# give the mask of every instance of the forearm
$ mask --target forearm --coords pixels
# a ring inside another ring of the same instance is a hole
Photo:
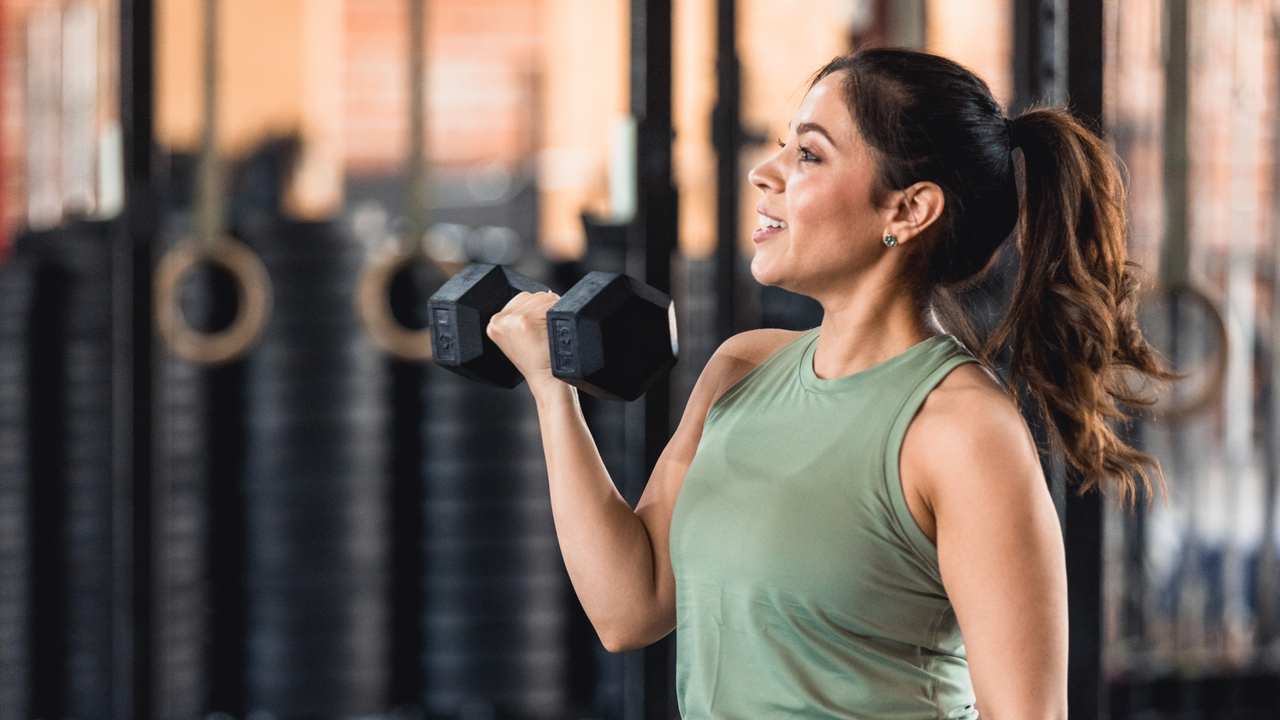
[[[611,480],[583,418],[574,388],[556,381],[534,389],[549,478],[551,500],[557,536],[568,573],[582,605],[607,648],[617,650],[644,645],[668,633],[672,621],[660,598],[654,572],[654,547],[644,523],[623,498]]]

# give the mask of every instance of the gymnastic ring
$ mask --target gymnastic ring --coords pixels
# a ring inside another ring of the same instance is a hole
[[[244,244],[229,237],[224,237],[212,246],[191,239],[183,240],[166,252],[158,264],[154,282],[155,304],[155,323],[159,337],[173,355],[193,363],[208,366],[219,366],[242,357],[260,337],[271,311],[272,299],[271,281],[265,267],[255,253]],[[237,315],[229,326],[219,332],[203,333],[192,329],[183,315],[179,300],[180,282],[202,261],[217,265],[228,271],[235,284],[237,299]]]
[[[1154,419],[1160,421],[1180,421],[1201,413],[1219,400],[1224,390],[1230,350],[1228,333],[1224,316],[1212,300],[1205,293],[1190,285],[1183,284],[1169,287],[1157,287],[1144,294],[1141,302],[1145,304],[1156,297],[1167,297],[1176,302],[1180,296],[1188,297],[1205,310],[1211,325],[1218,350],[1207,381],[1197,394],[1181,403],[1158,400],[1147,408],[1147,413]]]
[[[409,263],[422,255],[402,247],[399,242],[392,240],[385,243],[367,262],[360,277],[355,298],[356,310],[363,326],[376,345],[391,356],[409,362],[423,362],[432,359],[431,335],[429,327],[418,330],[408,329],[395,318],[390,302],[390,286],[397,273]]]

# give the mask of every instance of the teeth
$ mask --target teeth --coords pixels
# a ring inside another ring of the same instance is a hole
[[[759,218],[760,227],[768,227],[781,228],[785,229],[787,225],[785,221],[775,220],[761,214]]]

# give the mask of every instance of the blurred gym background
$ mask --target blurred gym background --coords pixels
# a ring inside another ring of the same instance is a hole
[[[673,294],[679,315],[681,358],[674,372],[635,403],[583,402],[615,482],[634,502],[706,358],[728,334],[757,326],[812,328],[822,316],[812,301],[755,284],[747,270],[756,194],[744,176],[782,130],[811,73],[832,56],[864,45],[903,45],[947,54],[977,70],[1013,113],[1036,102],[1066,103],[1113,142],[1128,168],[1132,255],[1143,268],[1148,336],[1186,377],[1128,434],[1161,458],[1169,492],[1132,512],[1066,492],[1060,463],[1045,458],[1067,539],[1071,594],[1071,719],[1280,719],[1280,580],[1276,522],[1280,443],[1280,293],[1277,288],[1280,3],[1255,0],[0,0],[0,720],[390,718],[675,719],[672,640],[618,656],[604,652],[572,594],[555,544],[535,416],[527,392],[491,390],[434,368],[424,347],[425,298],[468,261],[506,263],[562,292],[587,270],[625,271]],[[983,319],[996,317],[1016,258],[1010,249],[968,300]]]

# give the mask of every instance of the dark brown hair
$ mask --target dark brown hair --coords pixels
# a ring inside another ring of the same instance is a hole
[[[953,328],[988,362],[1005,347],[1010,353],[1008,385],[1015,392],[1023,386],[1045,419],[1051,441],[1077,470],[1081,492],[1113,484],[1125,501],[1133,500],[1139,479],[1149,491],[1148,468],[1159,469],[1153,458],[1127,445],[1114,431],[1109,421],[1127,417],[1121,406],[1146,403],[1124,382],[1123,371],[1158,380],[1170,379],[1141,335],[1136,319],[1136,280],[1127,261],[1125,195],[1117,160],[1110,148],[1063,109],[1035,108],[1009,122],[985,83],[969,70],[941,56],[882,47],[836,58],[816,74],[813,82],[840,72],[854,124],[878,156],[877,203],[891,192],[925,180],[939,185],[945,197],[944,211],[925,241],[911,250],[910,278],[929,304],[982,275],[1000,246],[1015,230],[1022,259],[1009,309],[994,331],[980,343],[961,327]],[[1022,149],[1025,193],[1018,199],[1013,148]]]

